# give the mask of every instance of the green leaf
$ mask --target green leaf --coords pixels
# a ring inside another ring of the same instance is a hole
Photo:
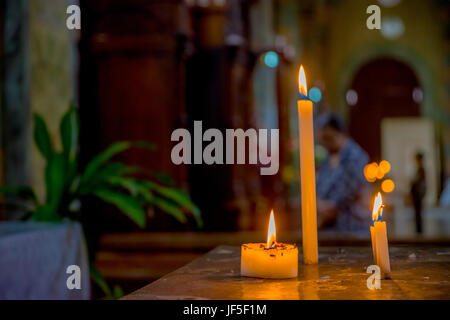
[[[182,223],[186,223],[187,221],[186,217],[183,212],[178,206],[163,199],[155,197],[153,197],[150,202],[163,211],[170,214],[180,222]]]
[[[53,210],[53,214],[57,215],[60,204],[65,191],[66,171],[64,157],[62,153],[57,153],[52,156],[49,160],[46,167],[45,172],[45,177],[47,196],[47,205]]]
[[[117,162],[111,162],[106,164],[97,171],[95,175],[92,175],[90,179],[85,179],[80,182],[80,194],[86,194],[91,192],[99,188],[103,185],[108,184],[112,177],[121,177],[121,176],[138,172],[142,169],[135,166],[127,166],[121,163]]]
[[[117,300],[118,299],[122,298],[124,295],[124,293],[121,287],[117,285],[115,285],[113,289],[113,298]]]
[[[78,164],[77,158],[78,152],[79,126],[79,122],[77,110],[75,107],[70,107],[68,111],[64,115],[61,121],[60,126],[60,132],[63,152],[64,158],[66,162],[67,171],[66,178],[67,178],[66,185],[71,186],[75,179],[77,174]]]
[[[153,205],[159,208],[163,211],[173,216],[182,223],[186,223],[187,220],[182,209],[178,205],[167,200],[163,198],[158,198],[153,195],[150,190],[146,185],[147,181],[143,181],[131,178],[123,177],[114,177],[109,180],[113,185],[122,187],[128,190],[132,196],[141,196],[146,203]]]
[[[94,282],[103,292],[106,296],[108,299],[108,297],[112,297],[112,294],[110,289],[106,281],[103,277],[98,271],[95,266],[91,263],[90,268],[90,276],[91,278]]]
[[[185,209],[192,213],[195,219],[198,226],[201,227],[203,226],[203,222],[201,218],[201,213],[198,207],[192,202],[187,194],[180,190],[173,188],[161,186],[156,183],[150,181],[146,181],[145,184],[149,188],[153,190],[167,198],[175,202]]]
[[[0,187],[0,193],[1,193],[7,196],[17,197],[22,199],[25,200],[32,200],[33,202],[37,204],[37,199],[33,189],[31,187],[27,186],[20,186],[16,187],[12,186],[2,186],[4,187]]]
[[[74,161],[76,157],[78,145],[79,129],[79,123],[77,111],[74,107],[70,107],[68,111],[64,115],[61,121],[60,126],[60,131],[63,150],[63,154],[68,161]]]
[[[37,207],[37,208],[33,213],[31,218],[36,221],[49,222],[53,222],[62,220],[60,216],[58,216],[57,208],[51,205],[47,204]]]
[[[164,184],[171,186],[175,186],[173,185],[175,184],[172,178],[166,174],[153,171],[149,172],[159,181],[163,183]]]
[[[145,184],[146,181],[139,180],[135,179],[133,179],[133,188],[135,188],[137,192],[137,194],[143,198],[145,202],[149,203],[150,204],[154,204],[153,202],[154,196],[150,190]]]
[[[124,188],[133,196],[137,196],[139,191],[140,186],[135,179],[125,177],[117,176],[113,176],[108,179],[109,183],[115,186],[119,186]]]
[[[39,114],[34,114],[34,138],[36,145],[38,149],[47,161],[51,158],[54,151],[48,130],[44,120]]]
[[[137,192],[137,194],[143,198],[146,203],[153,205],[157,207],[163,211],[171,215],[175,218],[182,223],[186,223],[187,220],[183,211],[178,204],[169,201],[163,198],[159,198],[153,195],[148,186],[151,182],[142,180],[132,179],[127,179],[133,181],[127,181],[126,180],[127,184],[123,183],[121,185],[128,189],[126,185],[132,185],[133,191]]]
[[[114,191],[106,189],[94,191],[94,195],[95,195],[104,201],[113,204],[117,207],[124,213],[133,221],[142,228],[145,227],[146,217],[145,212],[138,200],[132,197],[119,192]]]
[[[93,160],[91,160],[87,166],[85,171],[82,177],[82,180],[87,180],[91,178],[96,172],[99,168],[115,155],[128,149],[132,146],[130,142],[122,141],[124,142],[118,142],[113,144],[105,151],[96,156]]]
[[[144,148],[154,149],[153,145],[147,142],[138,141],[140,142],[133,142],[124,141],[118,142],[113,144],[105,151],[96,156],[87,166],[85,171],[82,177],[82,181],[87,181],[96,173],[98,169],[102,166],[114,156],[134,146]]]

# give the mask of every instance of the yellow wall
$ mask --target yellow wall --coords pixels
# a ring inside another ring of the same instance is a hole
[[[385,8],[380,5],[381,11],[381,17],[396,16],[402,18],[405,28],[404,34],[397,39],[391,40],[384,38],[379,30],[369,30],[366,26],[366,21],[369,16],[366,12],[366,8],[372,4],[379,4],[375,1],[369,0],[345,0],[339,1],[333,14],[330,28],[329,51],[330,58],[327,67],[327,84],[328,93],[332,106],[345,113],[347,108],[344,98],[353,76],[361,65],[373,58],[384,55],[397,58],[409,64],[415,72],[424,90],[424,105],[422,106],[423,114],[436,119],[436,108],[443,108],[445,104],[445,67],[443,30],[439,22],[437,8],[433,6],[434,1],[412,0],[403,1],[398,5],[392,8]]]

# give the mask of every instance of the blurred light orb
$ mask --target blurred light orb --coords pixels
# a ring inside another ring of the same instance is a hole
[[[392,192],[395,188],[395,184],[392,179],[387,179],[383,181],[381,185],[381,188],[383,192],[388,193]]]
[[[418,104],[423,102],[423,92],[421,88],[415,87],[417,88],[414,88],[412,93],[412,97],[414,101],[414,102],[418,103]]]
[[[272,51],[268,51],[264,56],[264,62],[268,67],[273,68],[277,67],[279,62],[278,54],[276,52]]]
[[[391,164],[386,160],[382,160],[379,165],[379,166],[383,172],[385,174],[386,174],[390,171],[391,167]]]
[[[352,89],[351,89],[347,91],[346,96],[346,100],[348,104],[348,105],[353,106],[357,104],[358,100],[358,95],[356,91]]]
[[[401,18],[397,17],[387,17],[382,19],[381,26],[381,32],[384,37],[391,40],[399,38],[404,32],[405,30],[404,24]]]
[[[309,99],[316,103],[319,102],[322,98],[322,93],[320,89],[316,87],[312,87],[309,91]]]
[[[379,3],[383,6],[388,8],[393,7],[397,5],[402,1],[400,0],[378,0]]]
[[[376,179],[377,174],[378,170],[378,165],[375,163],[369,163],[371,164],[367,164],[364,169],[364,175],[367,181],[370,182],[374,182]]]
[[[379,165],[377,168],[376,174],[376,178],[380,180],[384,178],[385,174],[383,170]]]

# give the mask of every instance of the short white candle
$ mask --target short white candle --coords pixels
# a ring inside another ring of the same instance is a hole
[[[253,243],[243,244],[241,247],[241,276],[274,279],[296,278],[298,274],[298,247],[294,244],[285,244],[276,242],[276,232],[274,216],[272,210],[270,218],[267,239],[267,243]]]
[[[381,274],[383,279],[387,279],[390,278],[390,263],[388,243],[386,222],[382,221],[383,211],[383,207],[381,194],[379,192],[375,200],[372,215],[373,224],[370,228],[372,244],[372,248],[374,259],[374,263],[380,267]]]

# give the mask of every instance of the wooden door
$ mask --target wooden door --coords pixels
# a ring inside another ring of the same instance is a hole
[[[81,1],[83,26],[80,47],[81,57],[80,88],[81,144],[84,163],[114,142],[124,140],[136,141],[141,140],[149,141],[157,146],[156,151],[134,149],[126,152],[118,158],[129,165],[137,165],[150,170],[164,173],[170,176],[178,187],[186,187],[187,173],[185,167],[173,165],[170,157],[172,145],[171,134],[175,129],[186,125],[184,98],[183,64],[180,47],[183,32],[180,12],[183,10],[183,1],[160,1],[129,0],[131,1]],[[124,216],[107,212],[101,219],[102,228],[108,230],[123,230],[136,227]],[[179,225],[171,216],[161,215],[162,220],[149,226],[157,226],[163,229]]]
[[[349,107],[349,132],[353,139],[358,143],[368,152],[371,159],[375,161],[381,159],[381,122],[383,118],[390,117],[416,117],[420,116],[420,96],[413,97],[414,90],[416,90],[416,95],[420,95],[420,88],[416,76],[410,67],[401,61],[389,58],[381,58],[369,62],[363,66],[357,73],[350,88],[355,91],[357,95],[357,103]]]

